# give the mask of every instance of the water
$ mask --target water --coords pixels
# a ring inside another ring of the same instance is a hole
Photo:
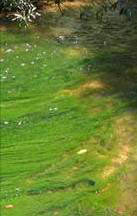
[[[126,192],[125,196],[131,195],[135,198],[136,178],[136,135],[137,128],[136,121],[137,117],[136,106],[137,87],[136,83],[137,77],[136,25],[124,21],[114,16],[100,23],[94,19],[80,20],[79,15],[79,10],[74,11],[68,10],[63,17],[58,14],[46,16],[39,25],[32,25],[30,29],[19,29],[14,26],[3,26],[1,34],[1,50],[0,54],[1,72],[1,120],[0,124],[2,137],[1,142],[1,156],[2,160],[1,173],[1,183],[2,187],[1,194],[3,215],[23,216],[28,215],[84,215],[119,215],[120,211],[128,213],[136,212],[136,206],[133,201],[127,210],[125,200],[119,200],[126,184],[121,191],[121,186],[126,174],[130,176],[128,182],[130,188]],[[127,164],[121,164],[117,167],[113,162],[122,154],[121,150],[123,145],[131,146],[132,157]],[[104,170],[113,167],[115,171],[106,180],[101,177]],[[86,153],[80,155],[76,153],[86,148]],[[86,183],[94,180],[94,186]],[[10,209],[6,208],[10,204]]]

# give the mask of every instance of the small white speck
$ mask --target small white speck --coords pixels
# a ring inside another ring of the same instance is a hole
[[[30,48],[31,48],[31,45],[27,43],[26,46]]]
[[[35,64],[36,63],[32,61],[31,64]]]
[[[19,57],[20,56],[16,56],[17,60]]]
[[[9,68],[8,67],[5,71],[5,73],[8,73],[9,72]]]
[[[62,36],[57,37],[62,40],[64,40],[64,38],[66,37]]]
[[[44,54],[46,54],[45,50],[43,53]]]
[[[0,59],[0,62],[4,62],[4,59]]]
[[[28,48],[24,50],[27,52],[30,50]]]
[[[25,66],[25,63],[22,63],[21,66]]]
[[[9,124],[9,122],[5,121],[4,123],[5,125]]]
[[[21,125],[22,124],[21,120],[19,123],[18,121],[18,125]]]

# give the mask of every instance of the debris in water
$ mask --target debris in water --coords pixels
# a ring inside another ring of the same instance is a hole
[[[31,45],[27,43],[26,46],[30,48],[33,47]]]
[[[8,67],[5,71],[5,73],[8,73],[9,72],[9,68]]]
[[[6,79],[8,77],[4,76],[3,75],[2,79]]]
[[[5,121],[4,123],[5,125],[9,124],[9,122]]]
[[[5,53],[9,53],[14,51],[11,49],[9,49],[5,51]]]
[[[18,125],[21,125],[23,123],[20,121],[19,120]]]
[[[25,63],[22,63],[21,66],[25,66]]]
[[[79,151],[76,153],[80,155],[86,153],[87,151],[87,149],[83,149]]]
[[[60,35],[58,38],[62,40],[66,39],[65,38],[65,37]]]
[[[57,111],[59,109],[56,107],[52,108],[49,108],[49,111]]]
[[[7,209],[13,208],[15,207],[11,204],[7,205],[4,207]]]

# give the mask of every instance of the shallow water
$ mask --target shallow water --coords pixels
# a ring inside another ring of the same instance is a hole
[[[136,33],[137,29],[135,24],[128,23],[116,17],[99,24],[95,19],[79,20],[79,13],[77,9],[72,17],[69,10],[63,17],[58,14],[48,15],[44,18],[41,25],[34,25],[29,29],[19,29],[12,26],[4,26],[1,35],[1,50],[0,54],[1,70],[1,131],[2,136],[1,143],[2,149],[1,153],[2,161],[1,171],[2,187],[1,194],[3,215],[23,216],[28,215],[67,215],[71,216],[78,215],[113,215],[128,214],[136,212],[136,207],[131,202],[131,207],[127,208],[125,201],[121,200],[121,209],[117,203],[121,194],[119,182],[123,180],[128,172],[133,176],[136,167],[135,151],[137,140],[136,134],[137,106],[136,100],[137,94],[137,55],[136,46],[137,42]],[[119,157],[122,147],[125,143],[132,146],[130,162],[116,165],[113,161],[120,161]],[[126,195],[131,194],[135,197],[134,189],[136,185],[136,173],[133,178],[128,181],[130,188]],[[101,176],[106,167],[114,167],[115,172],[105,180]],[[88,183],[93,181],[97,184],[93,186]],[[12,205],[11,209],[5,208],[8,204]],[[85,154],[77,155],[84,150]],[[121,190],[125,190],[126,184]],[[119,140],[120,131],[122,135]]]

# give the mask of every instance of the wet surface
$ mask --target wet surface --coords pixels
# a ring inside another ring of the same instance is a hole
[[[79,8],[75,7],[73,11],[69,8],[65,10],[65,15],[61,17],[58,12],[50,12],[41,18],[41,22],[30,26],[30,29],[19,29],[4,20],[0,22],[3,35],[2,44],[0,55],[1,58],[0,63],[4,65],[1,76],[2,87],[6,86],[2,97],[3,117],[1,123],[1,127],[6,135],[7,128],[12,139],[7,144],[8,151],[6,157],[13,158],[13,165],[15,158],[21,164],[23,164],[24,174],[28,169],[26,164],[33,164],[37,159],[35,167],[39,162],[45,166],[45,158],[49,157],[45,150],[44,143],[47,138],[47,134],[55,124],[54,133],[50,131],[48,143],[52,143],[51,151],[55,148],[53,144],[63,139],[63,144],[66,145],[67,140],[72,141],[72,137],[67,128],[70,124],[70,131],[72,126],[70,123],[73,119],[78,122],[74,128],[80,128],[80,125],[84,125],[74,140],[79,138],[79,134],[83,132],[85,133],[93,127],[97,128],[99,121],[96,116],[102,116],[104,111],[110,112],[115,123],[113,124],[116,129],[117,139],[115,143],[118,147],[117,158],[115,154],[108,169],[106,180],[117,173],[120,168],[124,166],[126,171],[118,175],[120,180],[122,196],[120,204],[116,209],[120,215],[128,214],[134,216],[136,216],[136,182],[137,178],[136,173],[136,135],[137,127],[136,123],[137,101],[137,52],[136,48],[137,44],[137,28],[135,22],[127,22],[126,17],[121,18],[112,13],[107,15],[101,23],[89,16],[85,19],[80,19],[80,13]],[[34,147],[39,153],[39,155],[42,159],[37,158],[29,159],[28,149],[31,142],[26,146],[25,159],[19,160],[24,150],[19,149],[19,156],[15,155],[16,149],[14,141],[18,144],[22,135],[26,138],[22,142],[28,142],[27,137],[32,140],[32,134],[28,131],[40,125],[43,130],[42,125],[46,125],[47,129],[39,135],[35,130],[33,136],[37,138],[34,141]],[[66,100],[71,97],[78,101],[86,107],[85,111],[95,118],[95,123],[86,128],[87,122],[84,120],[88,117],[76,116],[80,109],[77,104],[65,105],[60,106],[61,101]],[[56,126],[56,122],[60,122],[63,126],[65,120],[67,119],[66,127],[64,132],[66,137],[59,136],[60,132],[58,129],[60,125]],[[94,139],[103,146],[105,138],[98,141],[100,134],[100,127]],[[108,149],[108,153],[111,148],[110,137],[105,144]],[[12,172],[7,171],[9,176],[15,175],[14,170],[11,163]],[[104,113],[104,122],[111,121],[108,116],[107,121]],[[129,197],[132,197],[129,207],[127,204]],[[99,105],[100,101],[105,101],[103,106]],[[72,172],[66,167],[67,174]],[[40,142],[40,148],[35,142]],[[8,37],[3,33],[8,32]],[[13,59],[17,61],[15,66]],[[92,105],[92,101],[95,101],[95,105]],[[52,133],[55,140],[52,141]],[[13,116],[9,113],[14,111]],[[13,70],[17,70],[16,75]],[[64,150],[60,153],[64,155]],[[48,177],[52,176],[52,171]],[[32,90],[29,89],[32,84]],[[48,186],[50,191],[52,187]],[[12,146],[15,148],[11,151]],[[55,183],[55,191],[56,189],[56,180]],[[8,62],[11,57],[10,64]],[[34,110],[32,113],[33,107],[34,103]],[[15,135],[11,135],[14,131]],[[125,115],[120,115],[125,112]]]

